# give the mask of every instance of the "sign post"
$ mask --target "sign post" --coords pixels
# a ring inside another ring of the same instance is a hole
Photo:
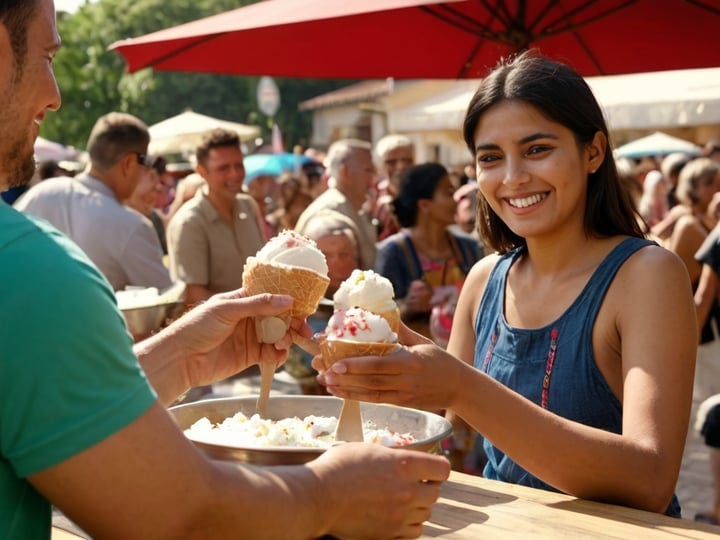
[[[272,77],[263,76],[260,80],[257,89],[257,95],[258,105],[261,111],[266,115],[272,118],[278,111],[280,103],[280,94],[277,86]]]

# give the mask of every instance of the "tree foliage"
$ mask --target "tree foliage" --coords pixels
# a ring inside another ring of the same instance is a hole
[[[108,51],[108,46],[118,40],[141,35],[233,9],[254,2],[250,0],[101,0],[83,6],[74,14],[58,13],[58,26],[63,44],[54,61],[56,77],[62,94],[62,107],[58,112],[49,114],[43,124],[42,135],[49,139],[84,148],[91,128],[98,117],[113,110],[133,113],[150,125],[188,109],[232,121],[259,125],[263,130],[265,140],[269,139],[270,121],[257,107],[256,90],[259,78],[210,74],[158,72],[148,69],[132,74],[125,73],[125,61],[116,51]],[[299,102],[345,85],[349,81],[283,78],[276,80],[281,94],[281,107],[275,119],[282,129],[286,145],[307,144],[311,129],[311,114],[298,112],[297,106]]]

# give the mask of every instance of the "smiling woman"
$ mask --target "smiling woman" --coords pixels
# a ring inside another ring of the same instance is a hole
[[[502,63],[482,81],[467,110],[462,134],[477,163],[479,222],[484,243],[496,252],[477,263],[466,277],[454,316],[447,352],[401,331],[402,352],[382,357],[346,359],[333,364],[322,377],[331,393],[340,397],[423,408],[446,408],[484,435],[485,477],[680,516],[680,508],[674,490],[687,432],[696,337],[695,309],[685,267],[679,258],[642,237],[628,194],[623,189],[614,163],[602,112],[585,80],[571,68],[529,52]]]

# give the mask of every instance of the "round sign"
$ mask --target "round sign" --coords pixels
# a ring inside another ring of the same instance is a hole
[[[258,104],[261,111],[268,116],[273,117],[279,108],[280,102],[280,94],[277,86],[272,77],[265,76],[260,79],[257,90],[257,94]]]

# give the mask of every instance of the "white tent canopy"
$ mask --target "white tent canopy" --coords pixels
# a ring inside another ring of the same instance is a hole
[[[685,153],[692,156],[697,156],[700,152],[700,148],[696,145],[686,140],[671,136],[661,132],[655,132],[647,136],[632,141],[616,149],[614,153],[616,157],[622,157],[634,159],[638,159],[648,156],[661,156],[677,152]]]
[[[34,144],[34,152],[36,161],[40,163],[47,161],[69,161],[76,160],[79,154],[77,150],[71,147],[68,147],[61,144],[38,136]]]
[[[587,78],[588,83],[606,112],[608,123],[611,129],[645,129],[649,128],[693,126],[720,123],[720,68],[671,71]]]
[[[720,68],[699,69],[656,72],[615,76],[591,77],[586,79],[604,110],[610,130],[662,128],[716,124],[720,123]],[[415,103],[407,107],[388,112],[390,130],[398,132],[412,132],[445,129],[455,130],[460,129],[467,106],[480,80],[461,80],[448,92]]]
[[[196,147],[200,140],[203,133],[214,128],[221,128],[237,132],[242,141],[248,141],[260,136],[260,127],[252,126],[218,119],[188,110],[180,114],[162,121],[149,127],[151,139],[149,149],[150,154],[167,154],[176,153],[189,154],[194,153]]]

